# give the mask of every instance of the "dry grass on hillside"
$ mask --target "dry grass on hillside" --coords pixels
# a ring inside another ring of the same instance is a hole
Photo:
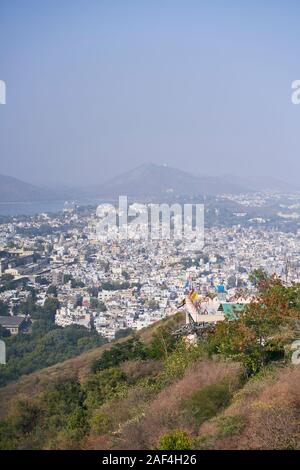
[[[237,364],[209,361],[203,361],[197,363],[186,372],[183,378],[168,386],[157,394],[149,395],[144,388],[133,388],[127,397],[112,404],[107,403],[105,411],[115,416],[110,428],[105,432],[90,435],[84,445],[91,449],[137,449],[154,448],[161,436],[175,429],[186,430],[193,440],[195,449],[300,449],[300,367],[277,368],[263,373],[250,380],[240,389],[241,368]],[[188,421],[182,412],[184,403],[200,391],[214,384],[225,383],[229,383],[232,395],[231,402],[197,427],[193,409]]]
[[[262,378],[257,378],[248,382],[245,386],[237,395],[231,406],[220,416],[201,426],[200,435],[203,443],[217,449],[300,449],[300,367],[291,368],[279,370]]]
[[[211,361],[207,360],[195,364],[187,370],[183,378],[170,385],[154,396],[149,397],[144,389],[133,389],[127,397],[114,405],[114,412],[117,417],[115,423],[123,423],[116,432],[111,432],[109,440],[107,435],[92,436],[87,440],[86,447],[99,449],[103,448],[130,449],[145,449],[153,448],[161,436],[173,429],[178,428],[185,429],[190,433],[190,427],[184,420],[181,413],[181,402],[191,397],[194,393],[212,384],[219,383],[226,379],[234,391],[240,382],[241,369],[238,364]],[[105,441],[108,447],[103,447]],[[131,415],[127,413],[131,410]],[[135,415],[132,413],[135,409]]]
[[[131,337],[127,337],[99,347],[86,352],[78,356],[30,374],[22,376],[19,380],[4,387],[0,388],[0,419],[5,417],[9,412],[15,401],[21,398],[33,398],[46,389],[51,384],[62,379],[70,377],[78,377],[82,382],[86,379],[90,372],[91,364],[100,357],[103,352],[114,344],[126,341]],[[145,328],[138,333],[139,337],[144,343],[148,344],[157,328],[163,324],[167,325],[174,329],[184,322],[184,314],[180,312],[159,322],[155,323],[149,327]]]

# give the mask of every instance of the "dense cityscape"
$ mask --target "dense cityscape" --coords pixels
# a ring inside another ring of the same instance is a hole
[[[256,269],[262,269],[269,274],[277,274],[285,283],[300,282],[300,231],[296,230],[292,232],[276,230],[272,227],[265,227],[262,218],[247,218],[247,225],[242,220],[247,213],[235,213],[240,222],[233,225],[217,224],[205,228],[205,241],[202,249],[196,249],[188,240],[148,240],[144,232],[148,227],[140,227],[134,239],[114,240],[98,237],[95,228],[97,221],[95,208],[74,206],[55,214],[44,214],[28,217],[14,217],[0,225],[1,287],[0,297],[2,309],[1,325],[8,328],[14,333],[28,329],[33,321],[31,309],[33,296],[35,305],[43,307],[47,298],[56,298],[55,324],[64,327],[75,324],[97,332],[108,340],[114,339],[117,333],[140,329],[175,313],[185,293],[184,287],[187,280],[192,282],[194,288],[202,298],[215,295],[218,286],[223,285],[226,290],[228,300],[234,299],[241,288],[250,295],[254,288],[248,276]],[[265,195],[228,196],[228,200],[234,199],[245,206],[263,206]],[[293,211],[299,207],[295,202],[289,209]]]

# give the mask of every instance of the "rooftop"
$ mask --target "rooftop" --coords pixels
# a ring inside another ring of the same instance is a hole
[[[24,320],[24,317],[18,316],[0,316],[0,325],[5,328],[13,327],[17,327],[21,325]]]

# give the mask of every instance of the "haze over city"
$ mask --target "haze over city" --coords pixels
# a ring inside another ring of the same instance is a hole
[[[1,24],[0,37],[0,79],[5,81],[7,89],[7,104],[0,107],[0,172],[35,184],[81,186],[100,183],[114,175],[147,162],[170,165],[197,175],[268,175],[296,184],[300,168],[297,140],[300,128],[300,107],[291,103],[291,83],[299,77],[299,2],[249,2],[241,8],[238,1],[153,1],[149,2],[127,1],[79,1],[52,2],[2,0],[0,7]]]

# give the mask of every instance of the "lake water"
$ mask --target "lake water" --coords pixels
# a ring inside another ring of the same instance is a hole
[[[107,199],[103,200],[96,198],[86,198],[77,200],[69,203],[65,201],[53,201],[31,202],[22,202],[0,203],[0,216],[20,216],[25,215],[29,216],[44,213],[55,213],[63,210],[64,208],[71,207],[75,204],[77,205],[84,206],[91,205],[96,206],[102,203],[114,203],[114,200]]]
[[[62,210],[65,206],[65,201],[45,201],[47,202],[10,203],[0,203],[0,215],[6,216],[29,215],[33,215],[42,213],[57,212]]]

